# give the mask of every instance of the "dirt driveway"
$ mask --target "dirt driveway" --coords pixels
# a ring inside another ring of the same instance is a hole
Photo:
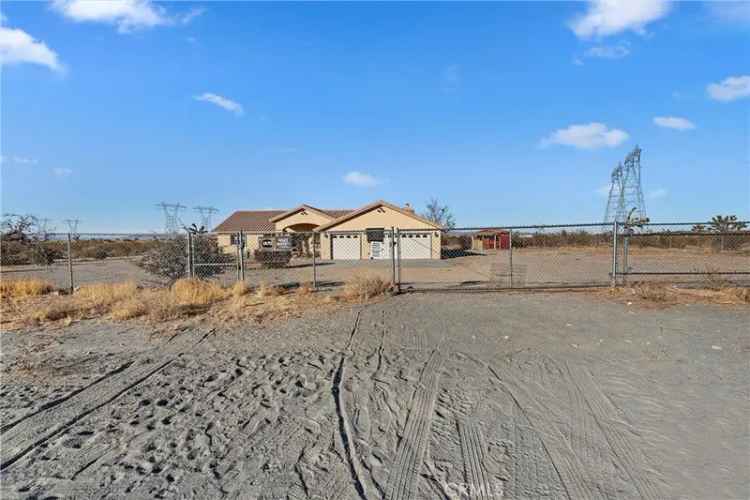
[[[143,326],[82,322],[60,330],[2,334],[2,498],[153,498],[501,498],[648,498],[740,499],[748,497],[750,350],[748,307],[696,305],[644,310],[585,294],[411,294],[332,314],[312,316],[269,327],[250,326],[228,331],[199,327],[154,335]]]

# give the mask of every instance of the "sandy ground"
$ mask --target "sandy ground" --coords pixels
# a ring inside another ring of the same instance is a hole
[[[1,462],[2,498],[276,498],[403,499],[411,498],[742,499],[750,497],[749,371],[750,339],[747,335],[750,313],[748,306],[687,305],[644,309],[584,293],[517,294],[412,294],[270,326],[249,325],[229,331],[195,327],[154,334],[141,325],[80,322],[63,329],[6,333],[2,334]]]
[[[609,284],[612,265],[611,251],[606,248],[571,248],[553,249],[522,248],[513,250],[512,285],[518,287]],[[404,287],[421,288],[502,288],[511,286],[510,251],[489,251],[485,254],[476,254],[460,251],[442,260],[402,260],[401,279]],[[750,254],[737,252],[712,253],[701,249],[648,249],[631,248],[628,264],[631,272],[683,272],[702,271],[725,272],[750,272]],[[74,280],[77,285],[96,282],[113,282],[132,281],[147,287],[164,283],[136,266],[134,258],[112,258],[114,259],[79,261],[74,264]],[[380,276],[389,282],[392,277],[392,263],[388,260],[366,261],[317,261],[316,272],[318,282],[324,285],[337,285],[351,279],[353,275],[363,273]],[[247,262],[245,280],[251,284],[265,283],[272,285],[313,281],[312,259],[294,259],[288,267],[277,269],[262,269],[257,263]],[[69,274],[66,262],[59,262],[48,268],[29,266],[3,266],[3,279],[17,279],[35,277],[45,279],[62,288],[69,286]],[[634,275],[629,277],[630,281],[702,282],[705,278],[700,276],[680,275],[654,276]],[[235,268],[226,268],[225,272],[214,278],[225,284],[232,284],[238,278]],[[725,277],[737,283],[750,283],[750,274]]]

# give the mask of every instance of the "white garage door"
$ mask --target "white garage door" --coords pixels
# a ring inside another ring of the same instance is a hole
[[[333,259],[342,260],[360,260],[360,234],[332,234],[332,251]]]
[[[402,259],[431,259],[432,233],[430,232],[419,232],[409,231],[400,233],[401,251],[400,255]]]

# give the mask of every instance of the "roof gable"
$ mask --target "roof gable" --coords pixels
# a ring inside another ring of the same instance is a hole
[[[289,217],[304,210],[308,210],[314,212],[327,218],[331,220],[335,219],[337,216],[332,215],[328,212],[306,204],[302,204],[295,208],[285,212],[279,214],[271,218],[270,221],[274,223]]]
[[[390,209],[401,213],[431,226],[437,229],[442,229],[441,226],[420,216],[415,213],[384,201],[385,200],[379,200],[337,218],[326,224],[324,224],[315,229],[315,231],[320,231],[327,230],[347,221],[366,213],[381,207],[386,207]]]

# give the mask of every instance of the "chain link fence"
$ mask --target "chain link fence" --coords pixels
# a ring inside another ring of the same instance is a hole
[[[90,283],[134,282],[142,286],[165,286],[181,278],[211,279],[227,287],[240,280],[252,285],[295,286],[306,282],[316,288],[338,287],[360,275],[377,276],[403,290],[480,290],[601,286],[633,283],[637,281],[663,281],[704,284],[750,283],[750,233],[745,222],[739,221],[728,227],[690,223],[625,225],[579,224],[481,227],[444,230],[387,228],[360,231],[236,233],[124,234],[47,234],[42,238],[33,235],[23,241],[2,241],[2,280],[40,278],[65,291]]]
[[[750,280],[750,233],[747,222],[739,221],[723,225],[712,223],[653,223],[634,225],[623,225],[618,228],[618,282],[623,284],[638,281],[665,281],[681,283],[702,283],[708,286],[727,284],[747,284]]]
[[[411,231],[401,231],[400,281],[403,289],[493,289],[562,287],[606,285],[611,282],[612,270],[613,226],[604,226],[600,223],[581,224],[456,228],[413,240],[403,240],[403,234]],[[435,259],[435,240],[439,240],[439,259]],[[427,256],[428,248],[433,250],[431,260],[417,258]]]

